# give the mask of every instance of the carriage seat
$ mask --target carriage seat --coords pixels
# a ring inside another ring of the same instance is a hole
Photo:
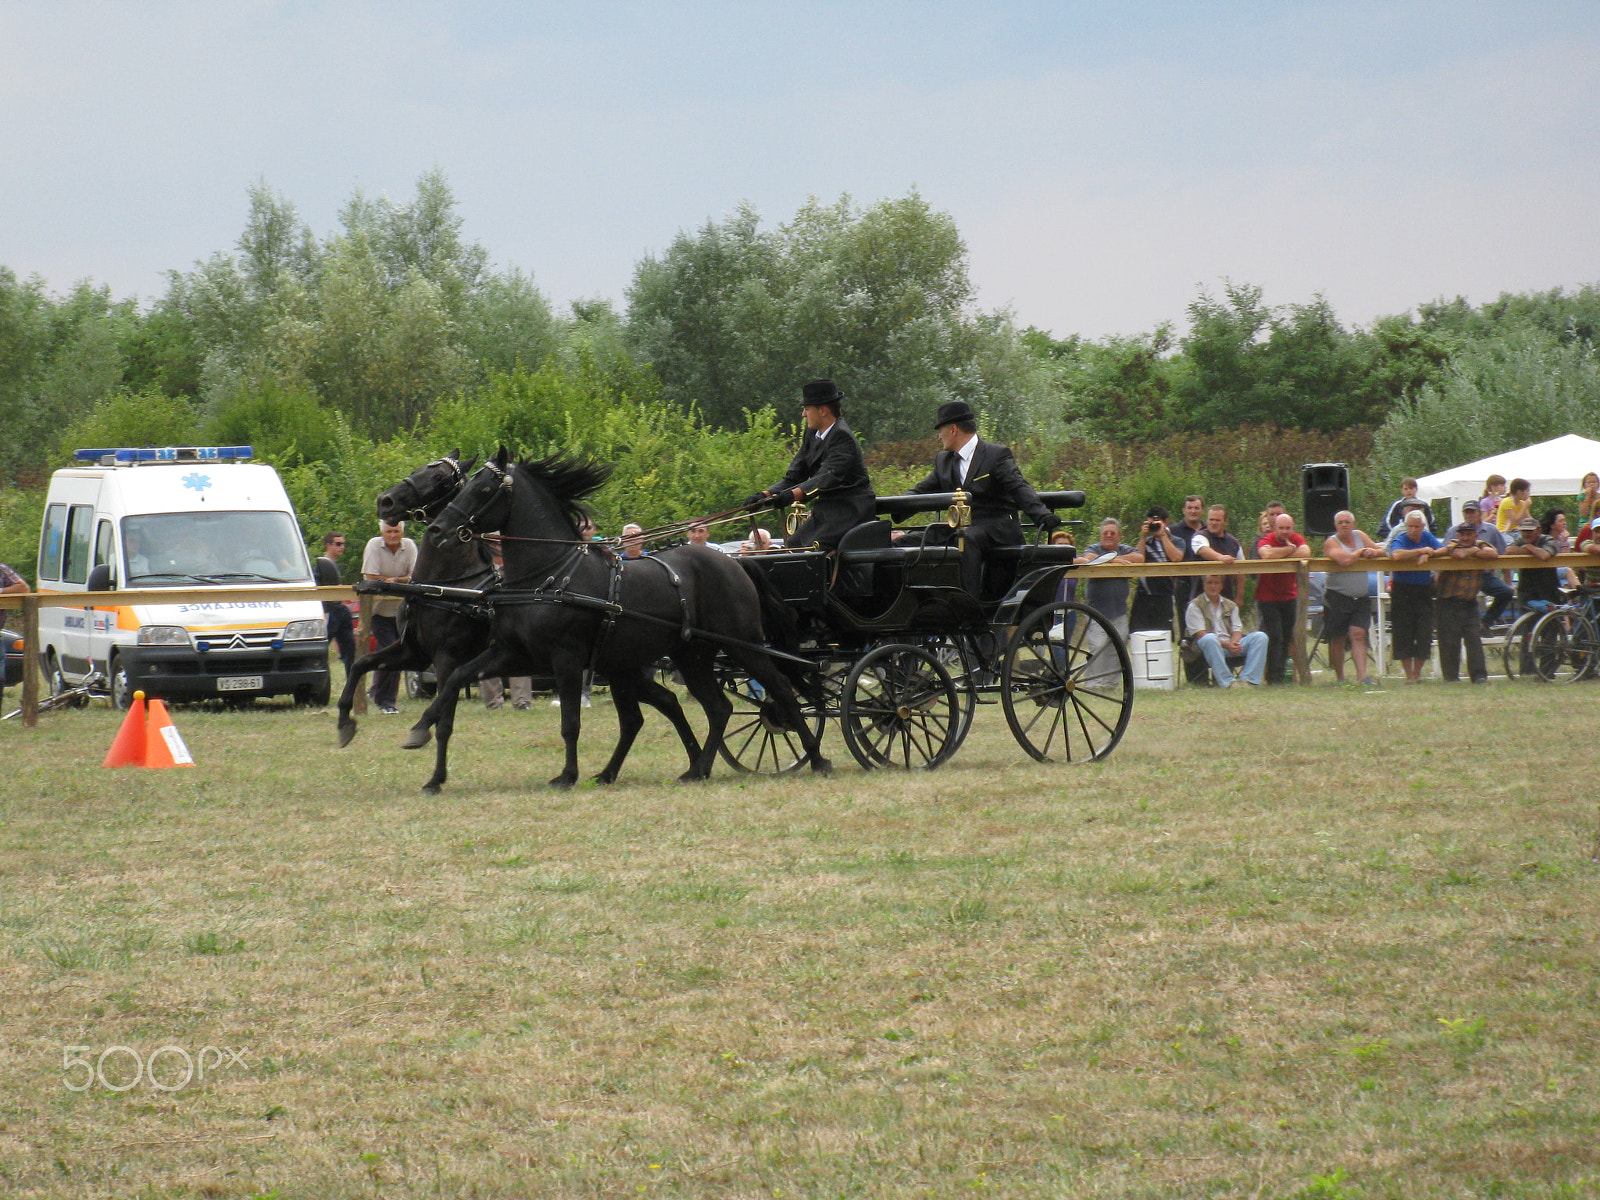
[[[896,565],[910,563],[940,563],[959,559],[959,549],[953,545],[898,545],[892,541],[892,522],[885,520],[877,520],[856,525],[841,538],[837,550],[843,566]]]
[[[1036,567],[1070,565],[1075,561],[1076,548],[1068,545],[1045,545],[1026,544],[990,547],[985,556],[990,561],[1020,570]]]

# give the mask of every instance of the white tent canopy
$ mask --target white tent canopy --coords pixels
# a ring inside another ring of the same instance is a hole
[[[1462,503],[1469,499],[1479,499],[1484,493],[1487,476],[1498,473],[1509,480],[1522,477],[1530,482],[1532,495],[1570,497],[1579,493],[1582,477],[1592,471],[1600,472],[1600,442],[1571,433],[1545,442],[1509,451],[1460,466],[1444,470],[1418,479],[1418,497],[1430,501],[1444,499],[1450,500],[1452,524],[1460,520]],[[1569,523],[1576,525],[1577,515],[1569,513]]]

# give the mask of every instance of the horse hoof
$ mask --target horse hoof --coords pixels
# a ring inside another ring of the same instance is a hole
[[[419,749],[427,745],[431,738],[431,730],[425,727],[411,729],[401,744],[401,748],[409,750]]]
[[[831,775],[833,771],[833,766],[830,760],[820,757],[813,759],[813,772],[824,775]]]
[[[351,720],[338,725],[338,748],[344,748],[352,741],[358,727],[355,721]]]
[[[423,786],[422,792],[427,795],[439,795],[443,787],[440,783],[430,782]]]
[[[602,772],[593,777],[593,782],[600,785],[612,785],[615,781],[616,775],[606,772]]]
[[[548,785],[551,789],[561,791],[570,790],[576,780],[563,775],[550,779]]]
[[[678,777],[679,782],[687,783],[704,781],[710,778],[710,772],[701,772],[691,769]]]

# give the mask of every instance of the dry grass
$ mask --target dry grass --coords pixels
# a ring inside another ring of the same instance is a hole
[[[429,762],[393,749],[401,723],[370,718],[349,750],[335,751],[331,717],[294,711],[177,714],[200,769],[162,772],[99,771],[116,719],[106,711],[47,716],[36,732],[0,725],[8,797],[0,811],[0,1192],[20,1196],[994,1196],[1537,1197],[1600,1195],[1597,788],[1572,748],[1589,746],[1594,686],[1427,686],[1370,694],[1334,690],[1140,696],[1129,738],[1107,765],[1071,768],[1032,765],[988,708],[956,761],[933,775],[860,774],[830,730],[838,775],[675,785],[682,752],[654,717],[619,786],[552,796],[541,784],[557,767],[553,711],[464,712],[455,776],[440,799],[418,794]],[[63,1047],[237,1048],[244,1059],[178,1091],[67,1089]],[[583,765],[597,770],[614,727],[605,704],[593,709]]]

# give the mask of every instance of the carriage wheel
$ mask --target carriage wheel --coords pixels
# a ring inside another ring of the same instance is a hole
[[[949,673],[932,651],[906,644],[890,644],[873,649],[856,663],[845,682],[840,721],[850,752],[864,768],[934,769],[946,761],[957,751],[966,732],[962,699]]]
[[[950,675],[961,701],[961,723],[959,736],[962,741],[970,730],[979,692],[983,686],[977,674],[977,665],[979,661],[970,642],[962,635],[937,635],[923,643]]]
[[[1595,669],[1600,650],[1594,625],[1584,614],[1571,608],[1557,608],[1545,614],[1534,628],[1531,638],[1534,665],[1540,677],[1548,682],[1566,683],[1587,677]]]
[[[1001,701],[1012,732],[1023,749],[1040,762],[1058,757],[1070,762],[1099,760],[1110,754],[1124,734],[1133,704],[1132,669],[1125,643],[1109,620],[1093,609],[1075,602],[1061,602],[1038,608],[1022,621],[1009,642],[1001,665]]]
[[[799,769],[805,762],[804,742],[797,732],[782,726],[777,708],[758,683],[719,659],[718,676],[734,707],[719,752],[724,761],[738,773],[785,774]],[[813,736],[820,739],[827,714],[826,705],[819,707],[813,698],[802,695],[797,697]],[[830,677],[824,672],[822,676],[825,697],[833,691],[826,682]]]

